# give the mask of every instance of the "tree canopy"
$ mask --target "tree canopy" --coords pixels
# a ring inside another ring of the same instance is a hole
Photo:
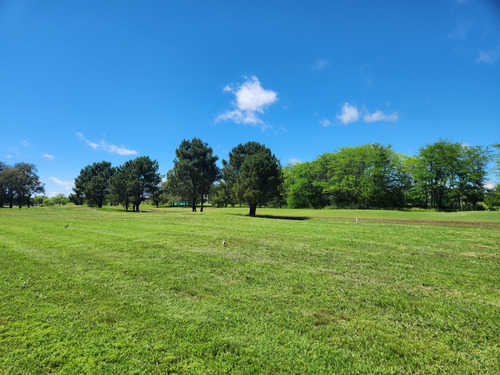
[[[255,142],[237,145],[229,154],[229,162],[225,162],[226,167],[232,172],[226,174],[232,179],[231,184],[238,200],[246,202],[249,207],[249,216],[255,216],[257,207],[265,204],[277,197],[280,193],[279,188],[282,181],[282,177],[281,166],[279,161],[270,149],[259,143]]]
[[[192,207],[192,211],[196,212],[197,202],[201,203],[200,211],[202,212],[205,199],[208,195],[213,184],[219,177],[220,171],[216,164],[218,157],[213,155],[213,149],[198,138],[194,138],[191,140],[183,140],[178,148],[175,152],[174,166],[172,170],[167,173],[167,185],[170,192],[181,200],[186,200],[190,202]]]
[[[37,194],[42,194],[45,192],[44,185],[39,178],[37,169],[34,164],[26,163],[16,163],[13,167],[1,162],[0,163],[0,208],[6,203],[8,203],[11,209],[16,202],[19,208],[26,205],[30,208],[32,197]]]

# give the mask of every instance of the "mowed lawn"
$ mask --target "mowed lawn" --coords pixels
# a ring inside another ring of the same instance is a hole
[[[202,213],[192,213],[187,209],[156,209],[145,206],[147,212],[133,213],[111,208],[99,210],[75,206],[25,209],[0,209],[0,374],[51,373],[123,373],[340,374],[438,374],[499,374],[500,368],[500,217],[497,212],[469,213],[393,213],[369,211],[369,217],[428,221],[386,222],[355,220],[362,211],[257,210],[257,218],[246,217],[246,209],[207,209]],[[489,225],[474,225],[475,221],[489,221]]]

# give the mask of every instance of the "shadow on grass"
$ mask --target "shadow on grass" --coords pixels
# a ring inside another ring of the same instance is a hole
[[[260,215],[258,214],[254,217],[257,219],[261,218],[262,219],[269,219],[284,220],[303,221],[311,219],[311,217],[303,216],[295,216],[275,215]],[[227,214],[229,215],[249,217],[251,217],[247,214],[243,214],[237,213],[239,214],[233,213]]]
[[[303,216],[286,216],[266,215],[258,215],[258,214],[254,217],[258,218],[273,219],[282,220],[286,220],[303,221],[311,219],[311,217]]]

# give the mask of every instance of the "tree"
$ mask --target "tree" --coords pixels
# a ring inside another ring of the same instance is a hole
[[[158,189],[161,182],[161,176],[158,172],[159,167],[156,160],[152,160],[147,156],[143,156],[127,162],[122,166],[121,177],[121,183],[124,183],[125,188],[133,207],[133,211],[139,211],[140,204],[150,198]]]
[[[109,189],[110,193],[109,196],[111,205],[121,205],[128,211],[129,206],[131,201],[131,193],[129,190],[129,185],[131,177],[127,175],[127,170],[122,166],[115,168],[111,177],[109,181]]]
[[[110,163],[106,161],[94,163],[85,167],[81,170],[79,175],[75,180],[74,194],[71,199],[78,202],[80,194],[83,192],[83,197],[85,202],[92,207],[96,206],[100,208],[102,207],[109,191],[109,180],[113,174],[113,170]]]
[[[200,212],[203,212],[203,205],[205,197],[209,194],[212,184],[219,178],[220,172],[216,164],[218,157],[213,155],[213,149],[196,137],[191,140],[183,140],[178,148],[175,152],[174,167],[167,175],[167,180],[168,186],[174,195],[178,195],[181,199],[190,201],[192,205],[192,211],[196,212],[197,201],[201,202]]]
[[[17,186],[16,187],[17,193],[18,207],[21,208],[24,202],[29,208],[31,201],[31,197],[36,194],[40,194],[45,193],[44,184],[40,182],[39,176],[37,174],[37,169],[34,164],[24,163],[17,163],[14,167],[18,172]]]
[[[255,216],[257,207],[258,206],[264,205],[279,195],[279,187],[282,182],[281,166],[278,160],[271,150],[263,145],[256,142],[249,142],[233,148],[229,155],[229,163],[226,163],[228,167],[232,169],[235,180],[233,181],[235,194],[239,199],[246,202],[249,207],[249,216]]]
[[[486,168],[487,164],[490,159],[490,153],[488,149],[480,146],[470,146],[459,143],[452,143],[446,140],[442,140],[421,148],[414,165],[412,176],[415,182],[414,187],[420,196],[425,199],[424,207],[430,206],[439,210],[450,209],[475,209],[478,202],[483,200],[485,192],[484,184],[487,173]]]
[[[66,205],[67,204],[69,200],[65,195],[61,193],[62,194],[58,194],[52,198],[50,199],[52,200],[54,204],[56,204],[60,206],[62,205]]]
[[[3,173],[4,171],[8,166],[4,163],[0,161],[0,208],[3,208],[7,197],[7,186],[4,180],[4,177]]]
[[[287,194],[287,203],[289,207],[296,208],[322,208],[325,204],[323,197],[323,191],[324,187],[319,178],[317,171],[319,164],[317,161],[294,164],[284,167],[284,185],[286,186]]]
[[[12,167],[2,163],[0,163],[0,203],[3,208],[4,203],[8,203],[11,209],[16,201],[20,209],[25,204],[30,208],[32,196],[44,192],[44,184],[40,182],[36,167],[34,164],[24,163],[17,163]]]

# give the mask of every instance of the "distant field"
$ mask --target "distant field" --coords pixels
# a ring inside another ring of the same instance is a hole
[[[399,373],[500,374],[500,216],[499,212],[450,213],[345,210],[301,210],[257,209],[257,218],[250,218],[246,208],[208,209],[203,213],[191,213],[189,209],[156,209],[144,205],[145,212],[132,213],[113,208],[97,209],[71,206],[23,209],[0,209],[0,374],[64,372],[68,373],[214,373],[371,374]]]

